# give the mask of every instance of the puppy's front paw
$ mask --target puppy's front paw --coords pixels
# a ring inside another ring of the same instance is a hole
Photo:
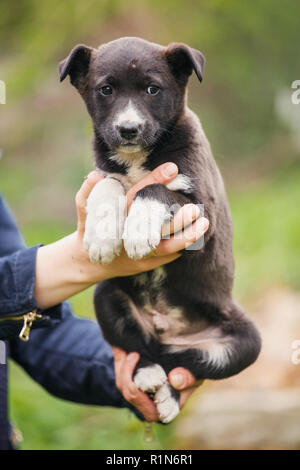
[[[153,393],[157,391],[167,380],[167,376],[163,368],[159,364],[155,364],[150,366],[140,368],[135,375],[134,382],[137,387],[144,392]]]
[[[124,231],[122,237],[124,241],[124,247],[129,257],[135,259],[141,259],[155,249],[160,242],[161,238],[161,231],[163,224],[167,222],[171,219],[171,215],[166,205],[154,199],[137,197],[132,204],[127,218],[125,222]]]
[[[180,411],[179,402],[173,395],[172,397],[172,391],[171,387],[169,383],[165,383],[158,390],[155,395],[154,399],[154,403],[156,404],[160,422],[166,424],[170,422],[178,415]]]
[[[112,262],[114,258],[120,254],[122,249],[122,240],[109,236],[107,232],[103,230],[103,222],[108,224],[110,223],[109,219],[107,222],[101,219],[98,221],[93,218],[90,224],[95,226],[93,230],[87,231],[85,233],[83,242],[85,250],[88,251],[90,260],[94,263],[100,262],[103,264],[108,264]]]
[[[111,263],[114,258],[121,253],[122,247],[122,241],[121,236],[124,224],[126,203],[124,195],[124,189],[118,181],[110,178],[105,178],[96,185],[89,196],[87,204],[87,216],[83,244],[86,251],[88,251],[90,260],[94,263],[99,262],[106,264]]]

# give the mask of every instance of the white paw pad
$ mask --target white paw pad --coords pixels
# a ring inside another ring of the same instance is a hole
[[[125,222],[124,231],[122,237],[124,241],[124,247],[129,257],[135,259],[140,259],[147,255],[159,245],[161,238],[161,231],[163,224],[170,220],[171,215],[166,205],[154,199],[137,197],[132,204],[127,218]]]
[[[134,378],[134,382],[137,387],[144,392],[155,393],[167,380],[167,376],[163,368],[159,364],[155,364],[150,366],[141,368],[138,370]]]
[[[154,401],[156,405],[160,421],[166,424],[170,422],[179,414],[180,410],[178,401],[172,396],[171,392],[171,388],[169,384],[165,383],[155,394]]]

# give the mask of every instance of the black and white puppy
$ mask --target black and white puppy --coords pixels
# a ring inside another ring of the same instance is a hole
[[[189,369],[197,379],[222,379],[238,373],[256,360],[261,346],[260,335],[243,310],[232,298],[234,267],[232,248],[232,222],[223,182],[198,118],[187,106],[187,81],[193,70],[201,82],[204,58],[200,52],[183,44],[173,43],[165,47],[137,38],[127,37],[110,42],[95,49],[82,45],[77,45],[59,66],[61,82],[68,75],[84,100],[93,122],[96,166],[107,176],[93,188],[87,203],[87,217],[84,243],[92,262],[110,263],[121,251],[123,244],[129,257],[139,259],[150,253],[160,243],[162,225],[171,218],[179,207],[187,203],[204,204],[204,213],[210,223],[202,249],[185,251],[176,261],[146,273],[108,280],[98,285],[95,294],[95,307],[98,320],[109,343],[128,351],[138,351],[141,356],[134,377],[135,384],[142,390],[153,394],[161,423],[169,423],[179,413],[179,393],[172,389],[167,379],[168,372],[178,366]],[[125,192],[148,172],[167,161],[173,161],[179,167],[179,175],[167,186],[156,184],[145,187],[136,194],[127,218],[123,201]]]

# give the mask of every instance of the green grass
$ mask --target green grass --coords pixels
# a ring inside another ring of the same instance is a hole
[[[168,428],[158,425],[153,425],[155,438],[151,444],[147,444],[144,438],[144,424],[138,420],[126,409],[122,410],[110,408],[91,407],[69,403],[55,398],[51,396],[24,374],[20,368],[13,364],[11,368],[11,404],[13,420],[22,431],[24,438],[22,449],[41,449],[45,450],[62,449],[127,449],[170,448],[175,444],[172,438],[172,425]]]
[[[279,172],[267,181],[258,185],[254,184],[243,190],[230,192],[230,200],[234,223],[234,248],[236,260],[235,290],[237,295],[244,298],[253,296],[273,284],[284,285],[289,285],[293,288],[300,289],[300,266],[299,262],[300,254],[300,227],[299,218],[300,196],[300,164],[296,164]]]

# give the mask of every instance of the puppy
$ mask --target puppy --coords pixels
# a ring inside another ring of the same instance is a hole
[[[179,207],[188,203],[201,204],[210,223],[202,249],[185,250],[176,261],[149,272],[133,276],[116,278],[100,283],[95,290],[95,311],[107,342],[125,350],[139,352],[141,357],[134,374],[134,382],[141,390],[152,394],[161,423],[169,423],[179,412],[179,393],[170,386],[167,377],[169,371],[179,366],[189,369],[197,379],[222,379],[238,373],[255,361],[260,351],[261,343],[258,331],[242,309],[232,298],[234,267],[232,248],[232,222],[222,178],[212,155],[211,149],[197,116],[187,107],[187,81],[193,70],[202,81],[204,58],[199,51],[177,42],[165,47],[138,38],[128,37],[109,42],[96,49],[82,45],[77,45],[59,67],[61,82],[68,75],[82,97],[93,122],[96,167],[107,176],[94,187],[87,201],[87,217],[84,243],[92,262],[110,263],[119,254],[123,245],[129,257],[139,259],[149,254],[160,243],[162,226],[173,217]],[[169,185],[153,184],[143,188],[136,194],[126,219],[124,199],[125,192],[147,173],[166,161],[173,161],[179,168],[179,175]]]

